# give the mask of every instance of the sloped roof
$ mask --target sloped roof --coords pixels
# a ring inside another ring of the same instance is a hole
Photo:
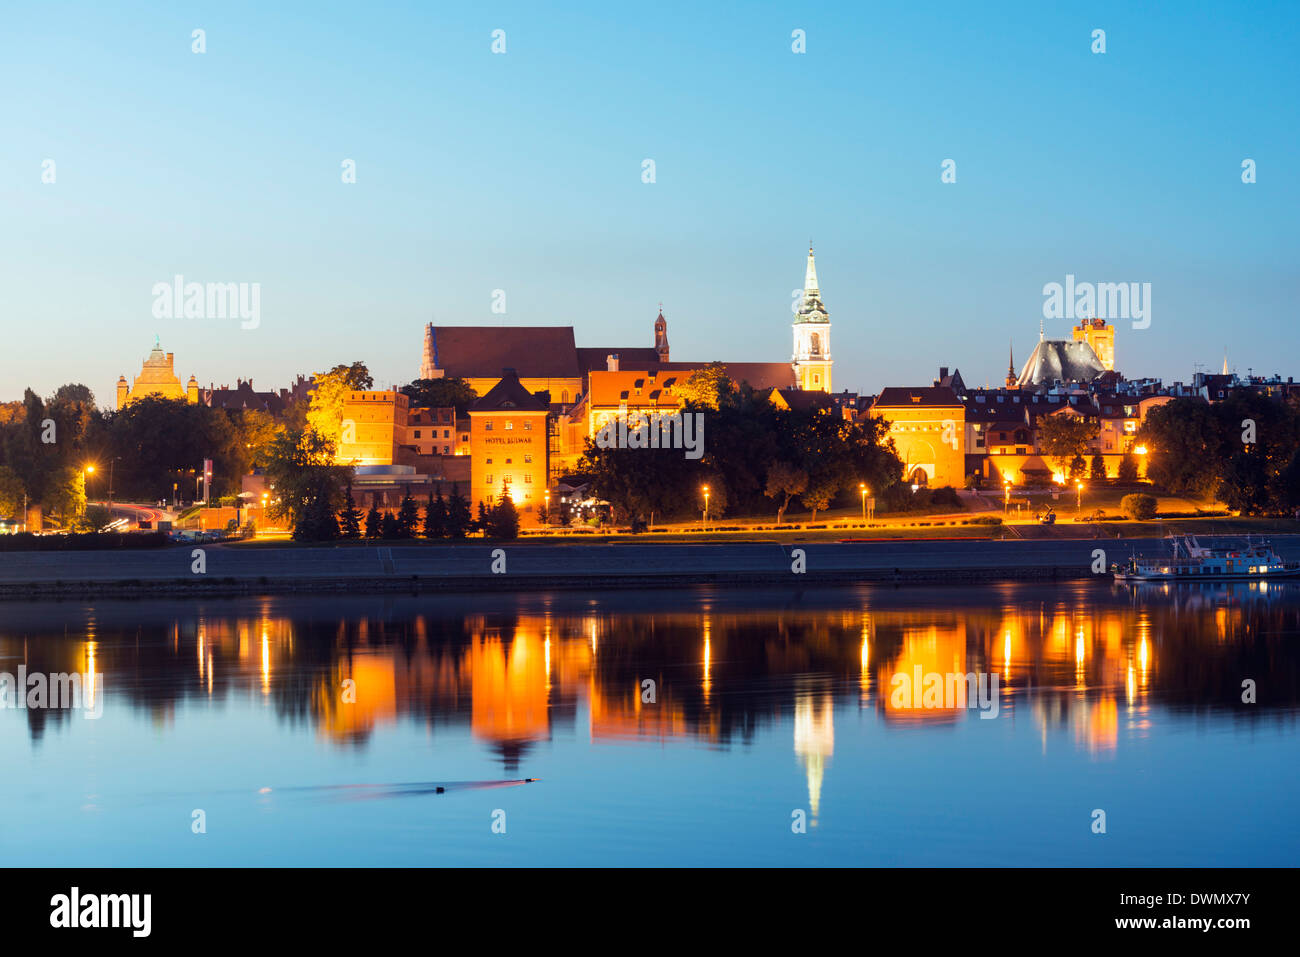
[[[653,347],[581,347],[576,349],[578,366],[581,374],[593,371],[606,370],[608,355],[618,355],[620,369],[653,369],[659,365],[659,355]]]
[[[531,393],[522,386],[514,369],[498,370],[496,374],[502,378],[483,396],[469,406],[469,413],[480,412],[512,411],[529,412],[549,412],[549,403]]]
[[[447,377],[468,378],[488,378],[500,376],[503,368],[514,368],[527,378],[577,378],[580,374],[572,326],[432,326],[432,344],[434,363]]]
[[[1077,382],[1089,382],[1107,372],[1091,345],[1083,341],[1040,340],[1022,369],[1016,385],[1021,388],[1032,388],[1051,385],[1058,380],[1064,383]]]
[[[874,402],[872,407],[962,407],[962,403],[951,387],[941,386],[911,388],[903,387],[885,387]]]

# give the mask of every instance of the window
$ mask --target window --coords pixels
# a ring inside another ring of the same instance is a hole
[[[450,437],[450,430],[448,429],[444,429],[443,432],[443,438],[446,439]]]
[[[512,459],[507,457],[506,462],[507,465],[512,464]]]
[[[524,456],[524,460],[525,464],[532,464],[532,455],[527,453]]]
[[[415,430],[414,433],[414,437],[417,439],[421,438],[421,430]]]
[[[506,421],[505,426],[505,430],[509,431],[513,429],[513,425],[512,421]]]
[[[491,458],[487,458],[485,464],[489,465],[493,464],[493,459]]]
[[[524,421],[524,430],[532,430],[532,421]]]
[[[449,446],[445,445],[442,448],[442,454],[445,455],[449,454]]]
[[[490,419],[485,421],[485,431],[493,431],[493,423]]]
[[[485,477],[485,484],[489,485],[493,484],[493,475],[489,473]]]
[[[562,390],[561,399],[562,404],[569,404],[569,390]]]
[[[532,475],[527,473],[524,477],[524,484],[532,484]]]

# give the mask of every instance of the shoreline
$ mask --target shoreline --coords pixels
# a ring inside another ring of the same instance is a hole
[[[851,542],[667,544],[458,544],[435,548],[414,544],[266,549],[216,545],[126,552],[0,553],[0,600],[57,600],[201,596],[206,597],[288,594],[449,593],[687,588],[699,585],[723,587],[801,587],[876,584],[939,586],[1007,582],[1112,581],[1109,566],[1131,555],[1161,549],[1162,542],[1150,539],[1049,539],[1016,540],[950,539]],[[1300,558],[1300,535],[1276,536],[1273,544],[1290,560]]]

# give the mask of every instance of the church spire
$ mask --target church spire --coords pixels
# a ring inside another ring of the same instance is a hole
[[[1014,367],[1014,358],[1013,343],[1009,340],[1009,363],[1007,375],[1005,380],[1007,387],[1012,387],[1018,382]]]
[[[805,297],[819,297],[819,292],[818,280],[817,278],[813,248],[810,241],[806,271],[805,284],[804,289]]]

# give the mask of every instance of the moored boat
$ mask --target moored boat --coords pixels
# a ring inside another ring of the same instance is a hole
[[[1193,535],[1170,535],[1171,555],[1155,557],[1134,556],[1124,563],[1110,566],[1117,582],[1149,582],[1231,580],[1270,580],[1300,576],[1300,562],[1285,562],[1267,541],[1252,542],[1248,536],[1244,542],[1221,547],[1202,546]]]

